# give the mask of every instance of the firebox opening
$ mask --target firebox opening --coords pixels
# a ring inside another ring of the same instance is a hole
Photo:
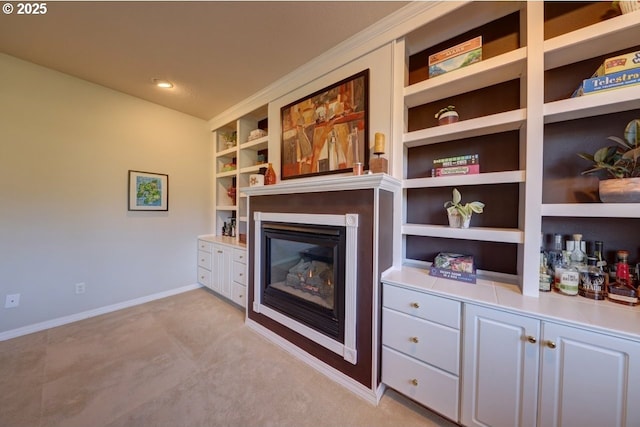
[[[345,274],[346,228],[342,226],[332,226],[263,222],[262,227],[262,238],[261,247],[265,262],[262,263],[262,300],[264,304],[339,342],[344,344]]]

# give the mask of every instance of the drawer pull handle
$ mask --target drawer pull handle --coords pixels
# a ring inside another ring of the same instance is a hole
[[[410,341],[413,343],[418,343],[419,341],[418,337],[414,337],[416,336],[412,337],[411,336]]]
[[[414,378],[415,379],[413,379],[409,382],[414,386],[418,386],[418,380]]]
[[[419,304],[420,303],[414,302],[412,304],[411,302],[411,307],[413,308],[417,308],[416,309],[420,307]]]
[[[535,344],[537,341],[535,337],[529,335],[528,337],[527,335],[527,341],[530,343]]]
[[[547,347],[551,349],[555,349],[556,347],[556,343],[552,341],[548,340],[549,341],[545,341],[547,342],[545,343]]]
[[[222,254],[223,252],[224,251],[218,250],[217,253]]]
[[[240,273],[239,276],[242,277],[243,275],[243,273]]]

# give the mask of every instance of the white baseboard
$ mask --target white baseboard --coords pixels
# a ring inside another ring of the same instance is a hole
[[[256,322],[246,317],[245,324],[259,334],[318,371],[349,390],[373,405],[377,406],[385,390],[383,386],[375,388],[376,390],[368,388],[329,365],[299,348],[287,340]]]
[[[0,332],[0,341],[3,341],[25,335],[56,327],[119,310],[175,295],[203,287],[199,284],[193,284],[170,290],[106,306],[70,315],[57,318],[3,332]]]

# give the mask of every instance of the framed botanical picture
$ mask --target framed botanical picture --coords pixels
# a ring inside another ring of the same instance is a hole
[[[352,171],[354,163],[363,163],[365,169],[368,169],[369,149],[368,145],[369,79],[369,70],[365,70],[307,96],[281,108],[282,134],[282,144],[281,148],[282,162],[281,179],[287,179]]]
[[[129,170],[128,187],[128,209],[131,211],[168,211],[168,175],[148,172]]]

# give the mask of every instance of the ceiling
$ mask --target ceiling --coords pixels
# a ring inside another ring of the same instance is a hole
[[[336,45],[404,6],[408,2],[358,1],[290,1],[284,2],[262,1],[207,1],[185,2],[179,1],[55,2],[49,1],[45,15],[0,14],[0,51],[13,56],[207,120],[212,118],[267,86]],[[167,79],[174,83],[175,88],[162,90],[153,85],[152,78]]]

